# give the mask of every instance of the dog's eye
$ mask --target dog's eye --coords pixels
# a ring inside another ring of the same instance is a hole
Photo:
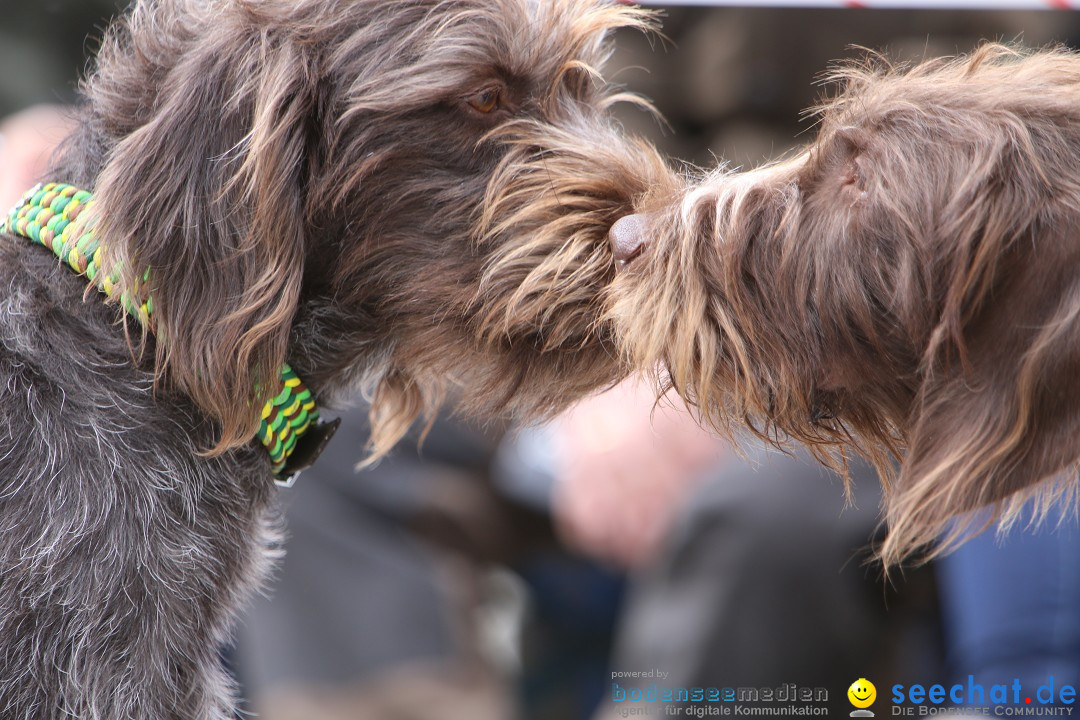
[[[491,87],[480,91],[467,98],[468,104],[477,111],[488,115],[499,107],[501,94],[499,88],[495,87]]]

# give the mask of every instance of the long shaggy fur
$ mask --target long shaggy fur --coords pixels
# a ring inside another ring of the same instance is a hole
[[[840,462],[831,450],[853,445],[875,460],[887,487],[885,513],[890,533],[880,552],[889,564],[926,545],[936,552],[965,536],[977,508],[991,506],[1008,521],[1031,494],[1039,494],[1043,510],[1075,491],[1080,433],[1080,56],[1058,48],[1036,52],[989,44],[969,56],[931,61],[909,69],[895,68],[879,57],[839,69],[831,77],[842,90],[820,109],[820,130],[814,143],[788,160],[742,174],[720,170],[677,192],[666,205],[644,205],[648,248],[612,286],[611,309],[636,365],[664,364],[673,388],[693,402],[705,420],[722,430],[746,423],[771,440],[808,443],[825,461]]]
[[[251,442],[264,398],[278,392],[276,370],[287,360],[325,406],[366,385],[372,397],[374,454],[385,452],[418,416],[432,413],[447,392],[459,394],[470,413],[542,416],[626,373],[601,297],[613,274],[607,227],[653,190],[672,183],[667,169],[650,146],[625,138],[607,112],[618,96],[599,77],[611,28],[651,23],[640,10],[586,0],[142,0],[109,31],[86,89],[80,127],[49,178],[94,190],[98,233],[125,272],[120,289],[154,297],[155,326],[140,344],[137,329],[46,251],[14,237],[0,240],[0,554],[0,718],[231,719],[231,689],[215,658],[239,599],[254,585],[276,536],[268,458]]]

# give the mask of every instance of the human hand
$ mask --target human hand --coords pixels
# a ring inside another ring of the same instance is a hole
[[[561,452],[556,468],[557,478],[552,502],[557,530],[569,544],[589,554],[627,568],[642,567],[656,556],[679,508],[703,470],[724,455],[726,444],[700,428],[678,398],[665,398],[657,406],[653,389],[640,382],[631,380],[606,393],[583,401],[557,420],[551,428]]]

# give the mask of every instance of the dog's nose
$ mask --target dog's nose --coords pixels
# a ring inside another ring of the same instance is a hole
[[[613,224],[609,231],[609,239],[613,252],[617,267],[622,268],[626,266],[643,252],[646,246],[644,235],[646,227],[645,219],[643,215],[636,214],[622,217]]]

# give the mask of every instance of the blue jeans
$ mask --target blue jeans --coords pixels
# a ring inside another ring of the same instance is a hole
[[[1053,678],[1056,692],[1064,684],[1080,686],[1080,527],[1074,517],[1059,525],[1054,513],[1038,529],[1025,528],[1023,520],[1002,538],[992,527],[937,563],[949,681],[967,684],[969,674],[989,691],[992,684],[1012,684],[1014,677],[1021,681],[1020,704]]]

